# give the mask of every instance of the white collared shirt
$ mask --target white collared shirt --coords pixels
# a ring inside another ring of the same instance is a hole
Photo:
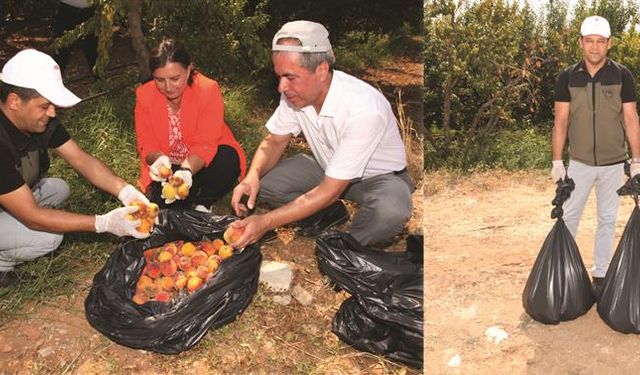
[[[379,175],[401,170],[406,167],[406,156],[404,146],[400,136],[396,119],[389,103],[382,93],[367,83],[343,72],[334,70],[331,84],[319,115],[312,105],[299,109],[291,105],[282,94],[278,107],[265,125],[272,134],[283,135],[291,134],[296,137],[302,131],[316,159],[325,172],[326,176],[341,180],[364,179]]]

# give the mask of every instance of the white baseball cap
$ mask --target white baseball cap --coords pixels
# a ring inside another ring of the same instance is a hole
[[[597,35],[609,38],[611,34],[610,26],[608,22],[605,18],[598,16],[591,16],[584,19],[580,31],[582,36],[593,35]]]
[[[71,107],[82,100],[66,88],[63,83],[59,66],[52,57],[42,52],[32,49],[26,49],[19,52],[5,63],[0,76],[0,80],[8,84],[20,87],[32,89],[36,90],[40,95],[58,107]]]
[[[303,20],[289,22],[283,25],[279,31],[275,35],[272,42],[272,51],[279,51],[308,53],[319,52],[330,52],[332,48],[328,38],[329,34],[326,28],[321,24],[314,22]],[[300,40],[302,46],[276,44],[281,38],[294,38]]]

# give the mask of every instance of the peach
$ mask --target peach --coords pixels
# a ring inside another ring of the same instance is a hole
[[[179,266],[180,270],[185,271],[185,272],[191,270],[193,266],[192,265],[191,259],[190,257],[182,256],[179,261],[178,264],[178,268]]]
[[[165,276],[161,278],[160,277],[161,285],[162,289],[166,291],[171,291],[175,286],[175,282],[173,278],[171,277]]]
[[[160,291],[160,292],[156,294],[154,300],[160,302],[166,302],[170,301],[171,297],[171,295],[166,291]]]
[[[144,275],[141,275],[138,280],[136,284],[136,288],[140,290],[142,290],[147,286],[153,284],[153,280],[148,276]]]
[[[175,176],[170,176],[168,180],[169,184],[175,188],[179,187],[179,186],[183,185],[184,182],[182,178]]]
[[[140,225],[135,229],[139,232],[144,233],[150,233],[152,230],[153,225],[153,221],[151,221],[147,219],[142,218],[141,220],[140,218]]]
[[[152,262],[146,265],[146,274],[153,279],[155,279],[159,277],[161,273],[160,266],[157,262]]]
[[[177,190],[176,194],[178,198],[183,199],[187,198],[189,194],[189,186],[185,183],[184,183],[178,187]]]
[[[224,241],[221,239],[214,239],[212,242],[212,244],[215,249],[215,250],[219,250],[224,244]]]
[[[174,255],[167,251],[162,251],[158,256],[158,261],[161,262],[165,262],[172,259],[173,256]]]
[[[204,240],[206,241],[201,241],[198,247],[199,247],[200,250],[204,252],[208,255],[213,255],[216,251],[211,242]]]
[[[158,248],[151,248],[144,251],[143,254],[144,257],[148,264],[156,255],[157,249]]]
[[[165,184],[163,187],[161,196],[165,199],[170,200],[172,200],[176,198],[177,191],[175,187],[173,185],[169,184]]]
[[[172,254],[172,255],[176,255],[178,252],[178,248],[175,242],[169,242],[163,245],[163,250]]]
[[[159,206],[155,203],[150,203],[148,207],[147,208],[148,212],[148,216],[152,217],[154,218],[158,216],[159,210]]]
[[[204,265],[202,265],[198,267],[196,271],[198,277],[199,277],[204,280],[205,280],[208,278],[209,274],[208,268]]]
[[[177,272],[178,266],[172,259],[169,259],[168,261],[160,263],[160,269],[161,273],[165,276],[172,276]]]
[[[157,293],[161,291],[162,289],[160,285],[155,282],[145,286],[142,290],[146,296],[150,297],[154,297]]]
[[[192,293],[196,290],[201,287],[203,283],[203,279],[197,276],[193,276],[188,279],[187,284],[187,290],[191,293]]]
[[[233,254],[233,249],[232,247],[228,245],[225,245],[221,247],[218,252],[218,255],[224,260],[232,256]]]
[[[208,256],[205,252],[198,250],[192,255],[191,260],[193,266],[196,267],[200,266],[206,263]]]
[[[230,226],[224,231],[223,237],[227,244],[236,243],[242,235],[244,231],[244,228],[237,228]]]
[[[178,275],[175,281],[175,286],[178,290],[183,288],[186,286],[188,279],[188,278],[186,275],[182,274],[179,275]]]
[[[216,257],[212,256],[210,257],[209,257],[206,264],[207,268],[210,273],[215,273],[219,266],[219,263]]]
[[[137,304],[140,305],[141,305],[147,302],[149,299],[148,297],[144,292],[140,291],[141,292],[136,292],[132,298],[132,301]]]
[[[211,256],[210,255],[209,259],[215,259],[217,261],[218,265],[222,263],[222,259],[220,255],[219,254],[215,254]]]
[[[162,165],[158,170],[158,176],[161,178],[165,179],[169,178],[172,174],[172,169],[164,165]]]
[[[192,256],[195,252],[197,250],[195,245],[194,244],[190,242],[186,242],[181,248],[181,254],[188,257]]]

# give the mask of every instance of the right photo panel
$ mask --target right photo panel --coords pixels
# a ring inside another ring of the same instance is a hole
[[[425,374],[631,374],[638,373],[640,345],[640,170],[640,127],[637,108],[640,65],[639,5],[637,1],[557,0],[538,1],[500,0],[427,0],[424,5],[424,177],[425,287]]]

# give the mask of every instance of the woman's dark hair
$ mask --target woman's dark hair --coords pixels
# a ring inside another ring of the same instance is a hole
[[[188,69],[191,64],[191,58],[184,46],[173,38],[165,37],[160,42],[150,53],[149,62],[149,66],[151,73],[169,63],[177,63],[183,66],[184,69]],[[193,77],[196,69],[192,67],[187,83],[191,85],[193,81]]]

